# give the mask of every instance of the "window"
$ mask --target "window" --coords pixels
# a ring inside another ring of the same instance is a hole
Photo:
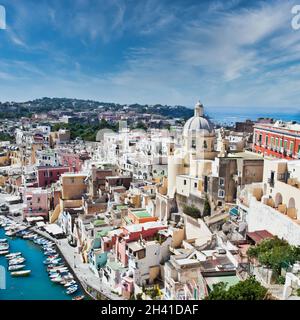
[[[192,148],[195,149],[196,147],[196,141],[194,138],[192,141]]]
[[[194,186],[194,188],[197,188],[197,184],[198,185],[195,181]]]
[[[272,136],[271,141],[271,147],[275,146],[274,145],[274,138]]]
[[[186,180],[184,180],[184,185],[186,185]]]
[[[290,152],[293,153],[294,147],[294,142],[290,142]]]
[[[278,138],[276,138],[276,149],[278,146]]]
[[[225,179],[223,178],[219,178],[219,184],[220,186],[224,186],[225,183]]]
[[[266,136],[265,141],[266,146],[268,146],[268,136]]]
[[[286,140],[284,140],[284,149],[287,150],[288,145],[288,141]]]
[[[219,189],[218,192],[218,197],[220,198],[224,198],[225,194],[225,191],[221,189]]]
[[[204,149],[207,149],[207,141],[205,139],[203,145]]]

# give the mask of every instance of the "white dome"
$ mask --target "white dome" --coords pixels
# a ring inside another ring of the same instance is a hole
[[[207,119],[203,116],[203,106],[199,101],[195,106],[195,112],[194,116],[189,119],[185,124],[183,130],[183,134],[186,138],[190,133],[195,132],[203,132],[204,135],[209,135],[214,134],[214,127],[212,123]]]

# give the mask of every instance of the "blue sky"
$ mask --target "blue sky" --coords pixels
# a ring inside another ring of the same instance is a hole
[[[83,98],[124,103],[153,103],[192,105],[199,99],[207,106],[227,106],[246,109],[250,107],[268,111],[277,110],[290,112],[300,110],[300,30],[293,30],[291,26],[293,4],[300,4],[300,0],[292,1],[286,0],[250,1],[242,0],[214,1],[170,0],[0,0],[6,11],[6,30],[0,30],[0,101],[12,100],[21,101],[45,96]]]

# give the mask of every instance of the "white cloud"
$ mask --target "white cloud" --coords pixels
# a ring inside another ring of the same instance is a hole
[[[98,1],[97,5],[89,6],[87,1],[77,0],[68,15],[63,11],[59,2],[41,14],[42,6],[37,8],[41,19],[48,19],[52,25],[60,34],[70,38],[76,38],[88,47],[99,40],[105,43],[116,41],[129,33],[136,37],[143,35],[145,40],[143,45],[128,49],[124,53],[117,71],[105,72],[87,72],[81,62],[74,59],[61,49],[56,51],[50,44],[45,44],[45,48],[53,58],[54,66],[50,70],[47,64],[38,66],[31,64],[36,73],[41,69],[37,80],[32,79],[16,94],[27,96],[32,95],[73,96],[120,102],[160,103],[192,105],[199,98],[207,105],[224,105],[236,107],[258,106],[273,107],[289,106],[296,109],[299,105],[299,75],[300,34],[290,28],[290,16],[291,1],[266,1],[239,9],[238,4],[242,1],[213,2],[207,11],[202,5],[187,7],[173,2],[167,5],[157,0],[139,1],[134,8],[129,6],[127,1],[118,0],[107,2]],[[13,27],[16,42],[27,39],[29,31],[33,26],[27,11],[23,8],[18,10],[22,16],[22,21],[17,21]],[[68,66],[68,62],[75,70],[66,70],[60,66]],[[28,28],[20,31],[28,21]],[[14,92],[7,88],[7,95]],[[0,89],[4,88],[6,84],[0,84]],[[29,71],[22,67],[24,74]]]

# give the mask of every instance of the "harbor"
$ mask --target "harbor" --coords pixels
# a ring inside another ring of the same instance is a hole
[[[19,224],[9,219],[1,217],[0,224],[0,266],[3,266],[5,270],[5,289],[0,291],[0,300],[81,300],[85,298],[80,285],[76,280],[66,264],[64,259],[56,249],[55,243],[43,237],[28,229],[28,226]]]

